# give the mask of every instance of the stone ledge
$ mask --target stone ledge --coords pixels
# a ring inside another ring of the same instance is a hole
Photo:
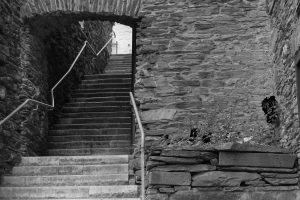
[[[250,152],[269,153],[274,153],[285,154],[289,154],[293,153],[293,152],[287,149],[284,149],[272,146],[267,146],[255,144],[251,144],[245,143],[241,144],[237,143],[226,143],[215,147],[216,150],[219,151],[224,151],[243,152]]]

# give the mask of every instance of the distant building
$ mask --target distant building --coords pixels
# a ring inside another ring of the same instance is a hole
[[[116,38],[113,38],[112,47],[112,54],[130,54],[132,51],[132,28],[128,26],[123,25],[118,23],[114,23],[116,24],[113,27],[113,31],[115,32],[116,36]]]

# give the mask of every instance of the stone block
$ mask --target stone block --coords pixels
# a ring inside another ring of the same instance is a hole
[[[298,190],[294,190],[296,191],[273,191],[241,192],[235,192],[213,191],[179,191],[173,194],[171,194],[169,200],[202,200],[276,200],[298,200],[300,195],[300,191]]]
[[[248,172],[261,172],[278,173],[290,173],[292,174],[297,172],[297,169],[295,168],[290,169],[284,168],[272,168],[254,167],[219,167],[220,170],[225,171],[231,171]]]
[[[148,200],[168,200],[168,195],[166,194],[149,194],[151,195],[147,195],[146,198]]]
[[[167,163],[172,164],[200,164],[204,162],[204,160],[203,159],[193,158],[187,158],[171,157],[154,156],[150,156],[149,160],[150,159],[152,161],[158,161]]]
[[[278,186],[279,185],[298,185],[299,181],[299,179],[297,178],[289,178],[291,179],[285,178],[264,178],[264,180],[268,183],[272,185]]]
[[[179,171],[194,172],[203,172],[212,171],[216,170],[216,167],[211,165],[203,164],[199,164],[197,165],[165,165],[156,167],[151,170],[156,171],[170,171],[168,172],[174,171],[181,172]]]
[[[285,178],[283,179],[288,178],[299,178],[300,175],[298,173],[294,174],[287,174],[271,173],[261,173],[261,176],[268,178],[278,178],[276,179]]]
[[[174,186],[175,191],[187,191],[191,190],[191,186]]]
[[[237,143],[225,143],[215,147],[216,150],[220,151],[224,151],[243,152],[258,152],[263,153],[261,152],[278,153],[282,153],[286,154],[288,153],[292,153],[291,151],[287,149],[283,149],[278,147],[272,146],[267,146],[255,144],[251,144],[245,143],[241,144]]]
[[[180,150],[171,150],[163,149],[161,153],[161,156],[173,157],[171,156],[177,157],[196,158],[200,158],[205,160],[209,160],[215,158],[217,158],[217,154],[216,154],[209,152],[194,151]]]
[[[295,164],[296,158],[296,156],[291,154],[286,154],[264,153],[248,153],[228,152],[220,152],[219,155],[219,165],[222,166],[237,166],[258,167],[262,167],[283,168],[293,168]]]
[[[176,114],[176,109],[166,109],[162,108],[162,109],[151,110],[142,112],[142,116],[141,117],[143,121],[156,121],[167,120],[171,120],[173,119],[175,114]]]
[[[165,162],[153,161],[147,161],[146,165],[146,169],[149,171],[150,170],[154,167],[163,165],[167,164]]]
[[[172,188],[168,187],[170,188],[164,187],[160,188],[159,187],[159,192],[164,193],[173,193],[176,191],[174,190],[176,189]]]
[[[149,184],[152,185],[184,185],[190,185],[191,183],[191,174],[187,172],[167,172],[155,171],[151,171],[149,175]]]
[[[228,186],[232,187],[237,186],[241,186],[242,182],[249,181],[253,181],[260,180],[261,176],[256,173],[238,172],[230,172],[214,171],[212,172],[207,172],[198,174],[193,176],[192,179],[192,186],[211,187]]]

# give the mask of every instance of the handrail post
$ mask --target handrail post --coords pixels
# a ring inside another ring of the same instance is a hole
[[[130,99],[135,112],[135,116],[136,116],[140,131],[141,135],[141,199],[144,200],[145,198],[145,157],[144,153],[145,154],[144,150],[145,146],[145,137],[143,128],[139,114],[137,108],[134,97],[132,92],[130,92]]]

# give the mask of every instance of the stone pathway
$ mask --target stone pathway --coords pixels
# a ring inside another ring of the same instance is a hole
[[[52,128],[49,132],[49,156],[41,157],[23,157],[19,166],[14,167],[11,175],[4,176],[1,181],[0,194],[0,200],[20,199],[25,200],[33,199],[46,200],[50,199],[63,200],[73,200],[77,199],[84,200],[137,200],[138,193],[138,189],[136,185],[129,185],[129,172],[128,168],[129,156],[131,149],[131,109],[129,101],[129,93],[131,85],[131,55],[117,55],[112,57],[109,63],[105,74],[90,75],[86,75],[79,88],[72,93],[72,100],[63,107],[61,119]]]

